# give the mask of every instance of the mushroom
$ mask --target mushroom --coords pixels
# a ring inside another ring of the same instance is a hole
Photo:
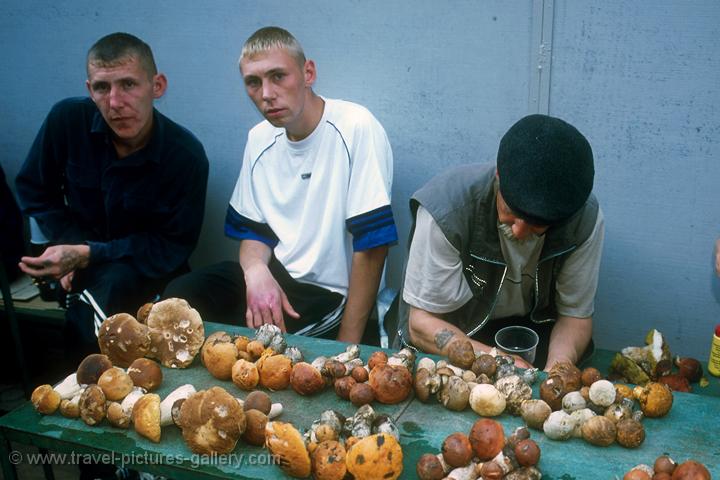
[[[179,419],[179,425],[182,429],[183,438],[194,453],[203,454],[217,454],[230,453],[235,447],[239,438],[246,428],[246,421],[243,409],[238,401],[223,388],[215,386],[207,390],[201,390],[189,396],[181,405]]]
[[[83,359],[79,365],[76,374],[76,380],[78,384],[86,385],[97,384],[99,378],[102,373],[113,366],[108,356],[103,354],[90,354]]]
[[[255,335],[254,340],[262,344],[264,348],[268,348],[270,345],[274,337],[278,336],[282,336],[282,332],[279,327],[273,324],[262,324],[256,331]],[[281,352],[274,352],[277,353],[283,353]]]
[[[71,399],[82,392],[84,389],[77,381],[77,374],[74,372],[69,375],[62,381],[53,388],[60,396],[62,400]]]
[[[208,336],[201,349],[201,362],[212,376],[220,380],[230,380],[232,373],[232,368],[238,358],[238,349],[230,335],[223,331],[217,331]]]
[[[502,480],[540,480],[542,476],[541,472],[537,468],[530,466],[532,467],[523,467],[515,470],[507,474]]]
[[[356,366],[350,371],[350,376],[358,382],[362,383],[368,381],[369,377],[369,373],[367,369],[363,366]]]
[[[311,462],[301,434],[292,424],[281,422],[272,421],[267,423],[265,430],[265,442],[266,446],[270,452],[278,461],[281,469],[289,475],[300,478],[304,478],[309,476],[311,472]]]
[[[687,460],[676,467],[672,475],[672,478],[678,480],[710,480],[711,478],[710,472],[707,469],[703,464],[694,460]]]
[[[131,418],[134,406],[137,401],[146,393],[145,389],[140,387],[136,387],[122,400],[121,405],[123,412],[126,417]]]
[[[105,395],[100,387],[96,385],[89,385],[82,394],[79,401],[80,416],[86,424],[92,426],[100,423],[105,416],[106,412],[106,399]]]
[[[583,369],[581,373],[581,379],[582,385],[588,387],[592,385],[595,381],[603,379],[602,375],[598,369],[593,367],[588,367]]]
[[[31,394],[31,401],[35,409],[40,413],[46,415],[51,415],[57,410],[60,405],[62,399],[60,395],[55,391],[51,385],[46,384],[38,386]]]
[[[135,359],[144,357],[148,353],[150,346],[150,337],[148,327],[135,319],[132,315],[125,313],[119,313],[106,318],[98,329],[98,343],[101,353],[107,355],[113,364],[126,369]]]
[[[127,415],[123,409],[121,404],[113,401],[114,402],[108,402],[106,414],[106,418],[111,425],[118,428],[128,428],[131,422],[131,415]]]
[[[435,361],[428,357],[422,357],[418,362],[416,369],[418,371],[421,369],[425,368],[430,374],[434,373],[436,369],[436,365]]]
[[[134,424],[135,430],[138,434],[156,443],[160,441],[161,436],[160,413],[160,405],[161,401],[159,395],[152,393],[144,395],[137,400],[132,410],[132,420]]]
[[[118,367],[113,367],[103,372],[98,380],[97,384],[103,391],[108,401],[118,401],[123,399],[133,388],[133,381],[126,371]]]
[[[611,405],[605,410],[604,415],[615,423],[626,418],[632,418],[632,413],[633,401],[629,399],[625,399],[620,403],[615,403]]]
[[[251,445],[260,446],[264,445],[265,439],[265,429],[269,420],[266,414],[255,409],[244,410],[246,421],[246,427],[241,437],[245,442]]]
[[[382,433],[369,436],[360,440],[348,450],[346,460],[347,470],[353,475],[356,480],[372,480],[380,478],[390,480],[395,480],[401,475],[403,468],[402,460],[403,454],[401,447],[397,440],[389,434]]]
[[[481,461],[485,461],[493,459],[497,454],[501,452],[505,442],[504,430],[501,424],[494,420],[488,419],[479,419],[472,426],[470,432],[469,439],[475,454]]]
[[[376,399],[380,402],[386,404],[396,404],[405,400],[409,395],[413,388],[412,376],[408,368],[400,365],[394,365],[386,364],[384,365],[379,365],[372,369],[369,376],[369,384],[373,391]]]
[[[286,348],[283,354],[290,359],[292,364],[294,365],[305,360],[302,353],[298,347],[291,346]]]
[[[540,385],[539,390],[540,398],[548,404],[554,412],[562,408],[562,399],[567,392],[564,385],[562,378],[558,376],[548,376]]]
[[[506,398],[506,411],[511,414],[516,416],[520,415],[520,408],[523,401],[528,400],[532,397],[532,390],[530,386],[524,382],[522,380],[518,375],[511,375],[500,378],[495,382],[495,386],[500,393]]]
[[[187,301],[175,297],[153,304],[147,318],[147,323],[151,340],[151,347],[147,355],[159,360],[162,365],[172,368],[184,368],[190,365],[202,346],[204,339],[204,328],[202,320],[198,312],[189,305]]]
[[[655,473],[665,473],[672,474],[677,466],[677,464],[672,458],[667,455],[661,455],[655,460],[653,469]]]
[[[385,414],[377,415],[372,424],[371,431],[372,434],[382,433],[386,433],[391,435],[396,438],[396,440],[400,441],[400,435],[399,430],[394,421],[389,416]]]
[[[488,354],[480,354],[475,360],[470,368],[477,375],[485,374],[486,376],[490,378],[494,377],[497,369],[497,364],[494,357]]]
[[[152,391],[159,387],[162,382],[163,376],[162,371],[158,363],[148,358],[138,358],[128,367],[127,372],[136,387],[140,387],[148,391]]]
[[[468,437],[463,432],[456,432],[446,437],[442,444],[441,451],[444,459],[447,464],[454,468],[466,466],[469,463],[473,456],[473,450]]]
[[[582,435],[583,439],[589,443],[598,446],[607,446],[611,444],[615,441],[617,430],[614,422],[605,416],[595,416],[586,420],[581,427]]]
[[[80,392],[70,399],[62,399],[60,403],[59,410],[62,415],[67,418],[78,418],[80,415],[79,401],[84,390],[83,388]]]
[[[577,410],[580,410],[586,408],[587,404],[581,393],[578,391],[571,391],[564,396],[562,400],[562,408],[569,414]]]
[[[382,351],[378,350],[378,351],[373,352],[370,356],[368,360],[368,366],[371,371],[378,365],[382,364],[386,364],[388,361],[388,357],[386,353]]]
[[[143,324],[147,324],[147,318],[151,309],[153,304],[151,301],[142,305],[137,311],[136,316],[137,321]]]
[[[596,416],[596,415],[592,410],[588,408],[578,410],[574,411],[570,414],[570,418],[569,420],[574,426],[571,436],[577,438],[582,438],[582,427],[585,422],[590,418]]]
[[[464,370],[470,369],[476,359],[474,350],[471,342],[467,339],[457,339],[448,345],[448,358],[451,364],[456,366]]]
[[[591,402],[602,407],[607,407],[615,402],[616,392],[614,385],[609,380],[599,380],[590,385],[589,395]]]
[[[263,354],[260,359],[256,362],[259,375],[259,383],[264,387],[274,391],[287,389],[290,384],[290,377],[292,369],[292,364],[289,358],[280,354],[267,355]]]
[[[468,465],[460,467],[454,469],[448,473],[446,478],[449,480],[475,480],[479,478],[478,476],[480,473],[481,465],[471,462]]]
[[[347,472],[346,457],[346,451],[342,444],[335,440],[321,441],[313,452],[311,461],[314,480],[342,480],[345,476]]]
[[[173,424],[172,412],[172,408],[176,401],[182,399],[186,399],[197,391],[194,386],[190,384],[184,384],[173,391],[164,398],[160,403],[160,426],[168,426]]]
[[[255,363],[242,359],[238,359],[232,367],[231,375],[233,383],[240,388],[247,391],[253,390],[257,385],[259,381],[259,373]]]
[[[337,395],[341,398],[346,400],[350,400],[350,392],[357,382],[352,376],[347,376],[336,379],[334,383],[334,389]]]
[[[673,401],[673,396],[670,388],[666,385],[655,382],[651,382],[643,386],[636,386],[633,392],[637,400],[644,415],[653,418],[662,417],[670,411]]]
[[[449,410],[458,411],[462,411],[467,407],[470,395],[470,390],[468,384],[459,377],[453,376],[448,378],[448,382],[443,382],[443,385],[437,396],[439,402]]]
[[[347,345],[345,352],[336,355],[330,358],[330,360],[335,360],[341,363],[346,363],[350,361],[359,357],[360,355],[360,348],[357,344]]]
[[[645,433],[643,425],[639,422],[631,418],[625,418],[617,422],[616,427],[617,428],[616,439],[621,446],[628,448],[635,448],[642,444],[645,438]]]
[[[253,391],[246,397],[244,401],[242,406],[245,411],[252,409],[258,410],[265,414],[269,414],[272,406],[272,402],[270,397],[267,393],[260,391]]]
[[[374,401],[376,397],[374,391],[370,385],[366,383],[356,383],[350,388],[349,396],[349,400],[357,407],[365,405],[370,404]]]
[[[519,464],[524,467],[528,467],[536,465],[540,458],[540,449],[534,440],[527,438],[518,442],[514,449],[515,456]]]
[[[569,414],[563,410],[558,410],[551,413],[543,424],[543,431],[548,438],[555,440],[566,440],[571,436],[575,427],[575,423]]]
[[[702,377],[703,373],[702,365],[696,358],[686,357],[682,358],[678,356],[673,360],[679,371],[678,374],[688,379],[689,382],[694,383],[699,381]]]
[[[552,366],[548,373],[548,377],[553,376],[559,376],[562,380],[566,392],[575,391],[579,390],[583,386],[582,379],[582,373],[575,365],[570,362],[559,362]]]
[[[435,455],[428,453],[421,456],[416,465],[416,472],[419,480],[442,480],[445,476],[446,472],[441,461],[439,460],[440,455]]]
[[[414,383],[415,394],[418,399],[423,402],[427,402],[431,394],[435,394],[440,390],[442,383],[440,375],[437,375],[425,368],[419,368],[416,372]]]
[[[296,392],[301,395],[306,396],[312,395],[323,390],[325,386],[325,382],[320,372],[309,364],[305,362],[295,363],[292,367],[290,378],[290,383],[293,389]]]
[[[349,435],[358,439],[362,439],[372,434],[372,425],[376,417],[375,411],[373,409],[370,405],[362,405],[353,416],[346,419],[343,428]]]
[[[522,418],[529,427],[535,429],[542,430],[543,424],[552,412],[552,410],[548,404],[542,399],[530,399],[521,403],[520,413]]]
[[[486,417],[492,417],[500,415],[505,410],[506,404],[505,398],[493,385],[487,384],[478,384],[470,391],[469,402],[471,407],[478,415]]]

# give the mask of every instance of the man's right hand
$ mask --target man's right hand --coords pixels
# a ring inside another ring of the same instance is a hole
[[[288,300],[286,295],[265,264],[255,264],[252,268],[245,270],[244,274],[246,286],[246,299],[247,303],[246,318],[246,323],[249,328],[257,328],[264,324],[274,324],[280,328],[282,332],[286,332],[283,312],[296,319],[301,316],[296,312]]]

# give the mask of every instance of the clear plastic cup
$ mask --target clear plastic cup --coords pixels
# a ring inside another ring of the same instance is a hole
[[[529,328],[522,326],[510,326],[499,329],[495,335],[495,342],[498,349],[508,354],[518,355],[532,365],[535,359],[537,346],[539,341],[539,337],[536,332]]]

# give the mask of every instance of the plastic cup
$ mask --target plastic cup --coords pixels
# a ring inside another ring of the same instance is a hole
[[[537,346],[539,341],[539,337],[536,332],[529,328],[522,326],[509,326],[498,330],[495,336],[495,342],[498,349],[508,354],[517,355],[532,365],[535,359]]]

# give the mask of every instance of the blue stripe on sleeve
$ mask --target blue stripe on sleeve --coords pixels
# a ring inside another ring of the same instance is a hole
[[[273,248],[278,244],[279,240],[272,230],[267,224],[256,222],[239,214],[230,206],[228,206],[225,222],[224,231],[227,236],[238,240],[249,239],[259,241]]]
[[[353,236],[353,247],[354,251],[361,251],[370,249],[378,246],[385,245],[397,242],[398,236],[391,208],[388,204],[377,209],[356,216],[346,220],[346,225],[348,229]]]

